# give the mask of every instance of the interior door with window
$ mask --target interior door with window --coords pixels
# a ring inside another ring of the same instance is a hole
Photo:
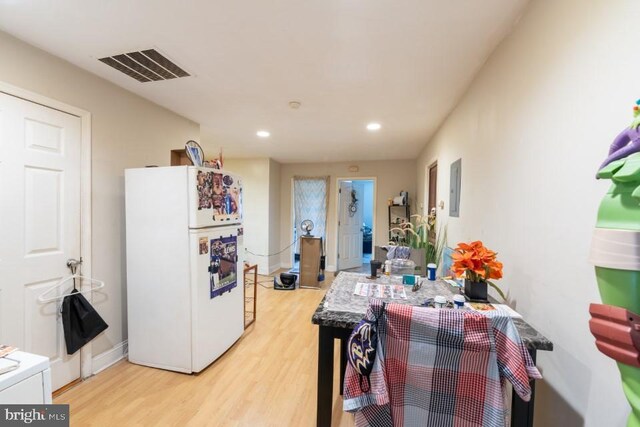
[[[428,196],[427,211],[424,213],[428,215],[435,209],[437,211],[436,205],[437,203],[437,162],[429,166],[428,173]],[[428,234],[430,242],[435,244],[436,231],[435,229],[431,229]]]
[[[340,203],[339,214],[338,237],[338,269],[342,270],[361,267],[363,254],[362,246],[363,234],[362,195],[357,193],[356,189],[352,181],[340,181],[339,199]],[[359,200],[354,206],[354,197]]]
[[[72,356],[67,356],[60,314],[61,301],[39,304],[37,296],[71,273],[66,265],[67,259],[80,257],[80,177],[81,118],[8,95],[0,92],[0,343],[17,346],[22,350],[50,357],[52,372],[52,388],[56,390],[80,377],[80,359],[79,352]]]
[[[428,208],[426,213],[429,214],[432,208],[436,208],[437,198],[437,163],[435,163],[429,167],[428,172],[428,201],[427,208]]]

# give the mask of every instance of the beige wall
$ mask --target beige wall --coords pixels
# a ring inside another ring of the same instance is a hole
[[[95,306],[109,325],[109,329],[93,342],[93,353],[96,367],[107,362],[122,349],[121,343],[127,338],[126,308],[125,235],[123,181],[124,168],[151,165],[169,165],[169,149],[181,148],[188,139],[198,140],[200,136],[199,125],[120,88],[98,77],[5,34],[0,32],[0,80],[19,87],[88,111],[92,114],[92,234],[93,276],[107,282],[104,292],[95,296]]]
[[[281,190],[280,186],[281,164],[271,159],[269,161],[269,253],[274,255],[269,258],[269,272],[272,272],[280,268],[280,255],[278,253],[281,248],[280,242],[281,224]]]
[[[544,376],[537,386],[535,420],[539,426],[623,426],[629,411],[614,362],[597,351],[589,329],[588,303],[600,301],[593,268],[587,261],[598,206],[610,183],[594,179],[598,166],[605,159],[610,142],[632,120],[631,107],[640,94],[637,24],[640,20],[638,1],[534,0],[514,31],[493,54],[457,107],[422,153],[417,164],[419,196],[423,196],[425,167],[435,158],[439,161],[438,193],[445,201],[448,214],[449,164],[462,157],[462,184],[460,217],[448,220],[449,243],[481,239],[498,253],[505,266],[505,277],[500,282],[512,302],[530,323],[554,342],[554,352],[538,352],[538,362]]]
[[[245,253],[245,262],[258,265],[259,273],[267,274],[269,270],[268,258],[256,255],[267,254],[269,250],[269,209],[270,197],[269,193],[270,187],[269,182],[270,160],[266,158],[258,158],[256,159],[225,159],[224,169],[242,176],[243,180],[243,214],[244,244],[246,249],[254,254]]]
[[[387,199],[398,194],[402,190],[409,192],[411,199],[415,199],[416,177],[416,160],[396,160],[392,161],[373,161],[334,163],[309,163],[281,164],[280,195],[280,239],[281,249],[292,243],[293,228],[291,215],[292,209],[292,178],[297,175],[304,176],[330,176],[329,200],[326,249],[327,261],[327,270],[335,269],[336,263],[337,203],[337,178],[362,177],[373,177],[377,178],[375,234],[375,244],[379,245],[388,242],[388,222]],[[282,267],[291,267],[291,250],[285,250],[281,256]],[[353,174],[347,170],[351,164],[359,166],[359,172]]]
[[[245,159],[227,158],[224,165],[224,169],[238,174],[243,177],[243,203],[244,235],[244,245],[250,252],[245,253],[245,262],[258,265],[258,271],[262,274],[268,274],[280,268],[280,257],[276,255],[268,257],[259,255],[273,254],[279,251],[280,235],[280,164],[272,159],[265,158]]]

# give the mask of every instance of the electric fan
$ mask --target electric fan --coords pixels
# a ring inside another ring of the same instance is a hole
[[[204,158],[204,154],[202,149],[196,141],[190,140],[185,143],[185,151],[188,157],[191,161],[193,165],[199,167],[203,166]]]
[[[302,221],[300,226],[301,230],[306,232],[306,236],[311,236],[311,233],[310,233],[313,229],[314,228],[314,224],[311,220],[307,219]]]

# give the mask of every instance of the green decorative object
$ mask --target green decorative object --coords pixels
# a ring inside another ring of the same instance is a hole
[[[402,236],[402,241],[408,246],[414,249],[425,249],[425,266],[431,263],[435,264],[439,267],[444,248],[446,245],[446,226],[440,228],[436,234],[436,213],[435,208],[432,208],[430,214],[424,216],[416,214],[411,215],[409,222],[404,223],[399,227],[391,228],[390,231]],[[392,245],[396,242],[388,242]]]
[[[637,129],[640,125],[640,109],[637,104],[634,108],[634,120],[631,126],[623,131],[612,144],[608,157],[597,173],[597,178],[611,180],[612,184],[600,204],[592,246],[590,260],[595,266],[595,271],[602,302],[610,306],[621,307],[635,313],[640,314],[640,133]],[[632,410],[627,422],[627,426],[640,427],[640,367],[617,362],[625,395],[631,406]]]

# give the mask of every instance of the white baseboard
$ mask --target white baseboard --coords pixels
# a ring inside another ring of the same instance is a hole
[[[281,263],[279,264],[278,264],[276,269],[271,272],[276,271],[279,269],[283,269],[290,270],[292,267],[293,266],[289,263]],[[327,272],[333,272],[337,271],[335,266],[329,264],[325,270]]]
[[[283,268],[281,263],[278,263],[271,266],[270,265],[269,272],[270,275],[282,268]]]
[[[104,352],[92,358],[92,368],[94,375],[100,372],[114,364],[119,361],[127,357],[128,351],[128,344],[127,340],[126,340],[116,345],[111,349]]]

